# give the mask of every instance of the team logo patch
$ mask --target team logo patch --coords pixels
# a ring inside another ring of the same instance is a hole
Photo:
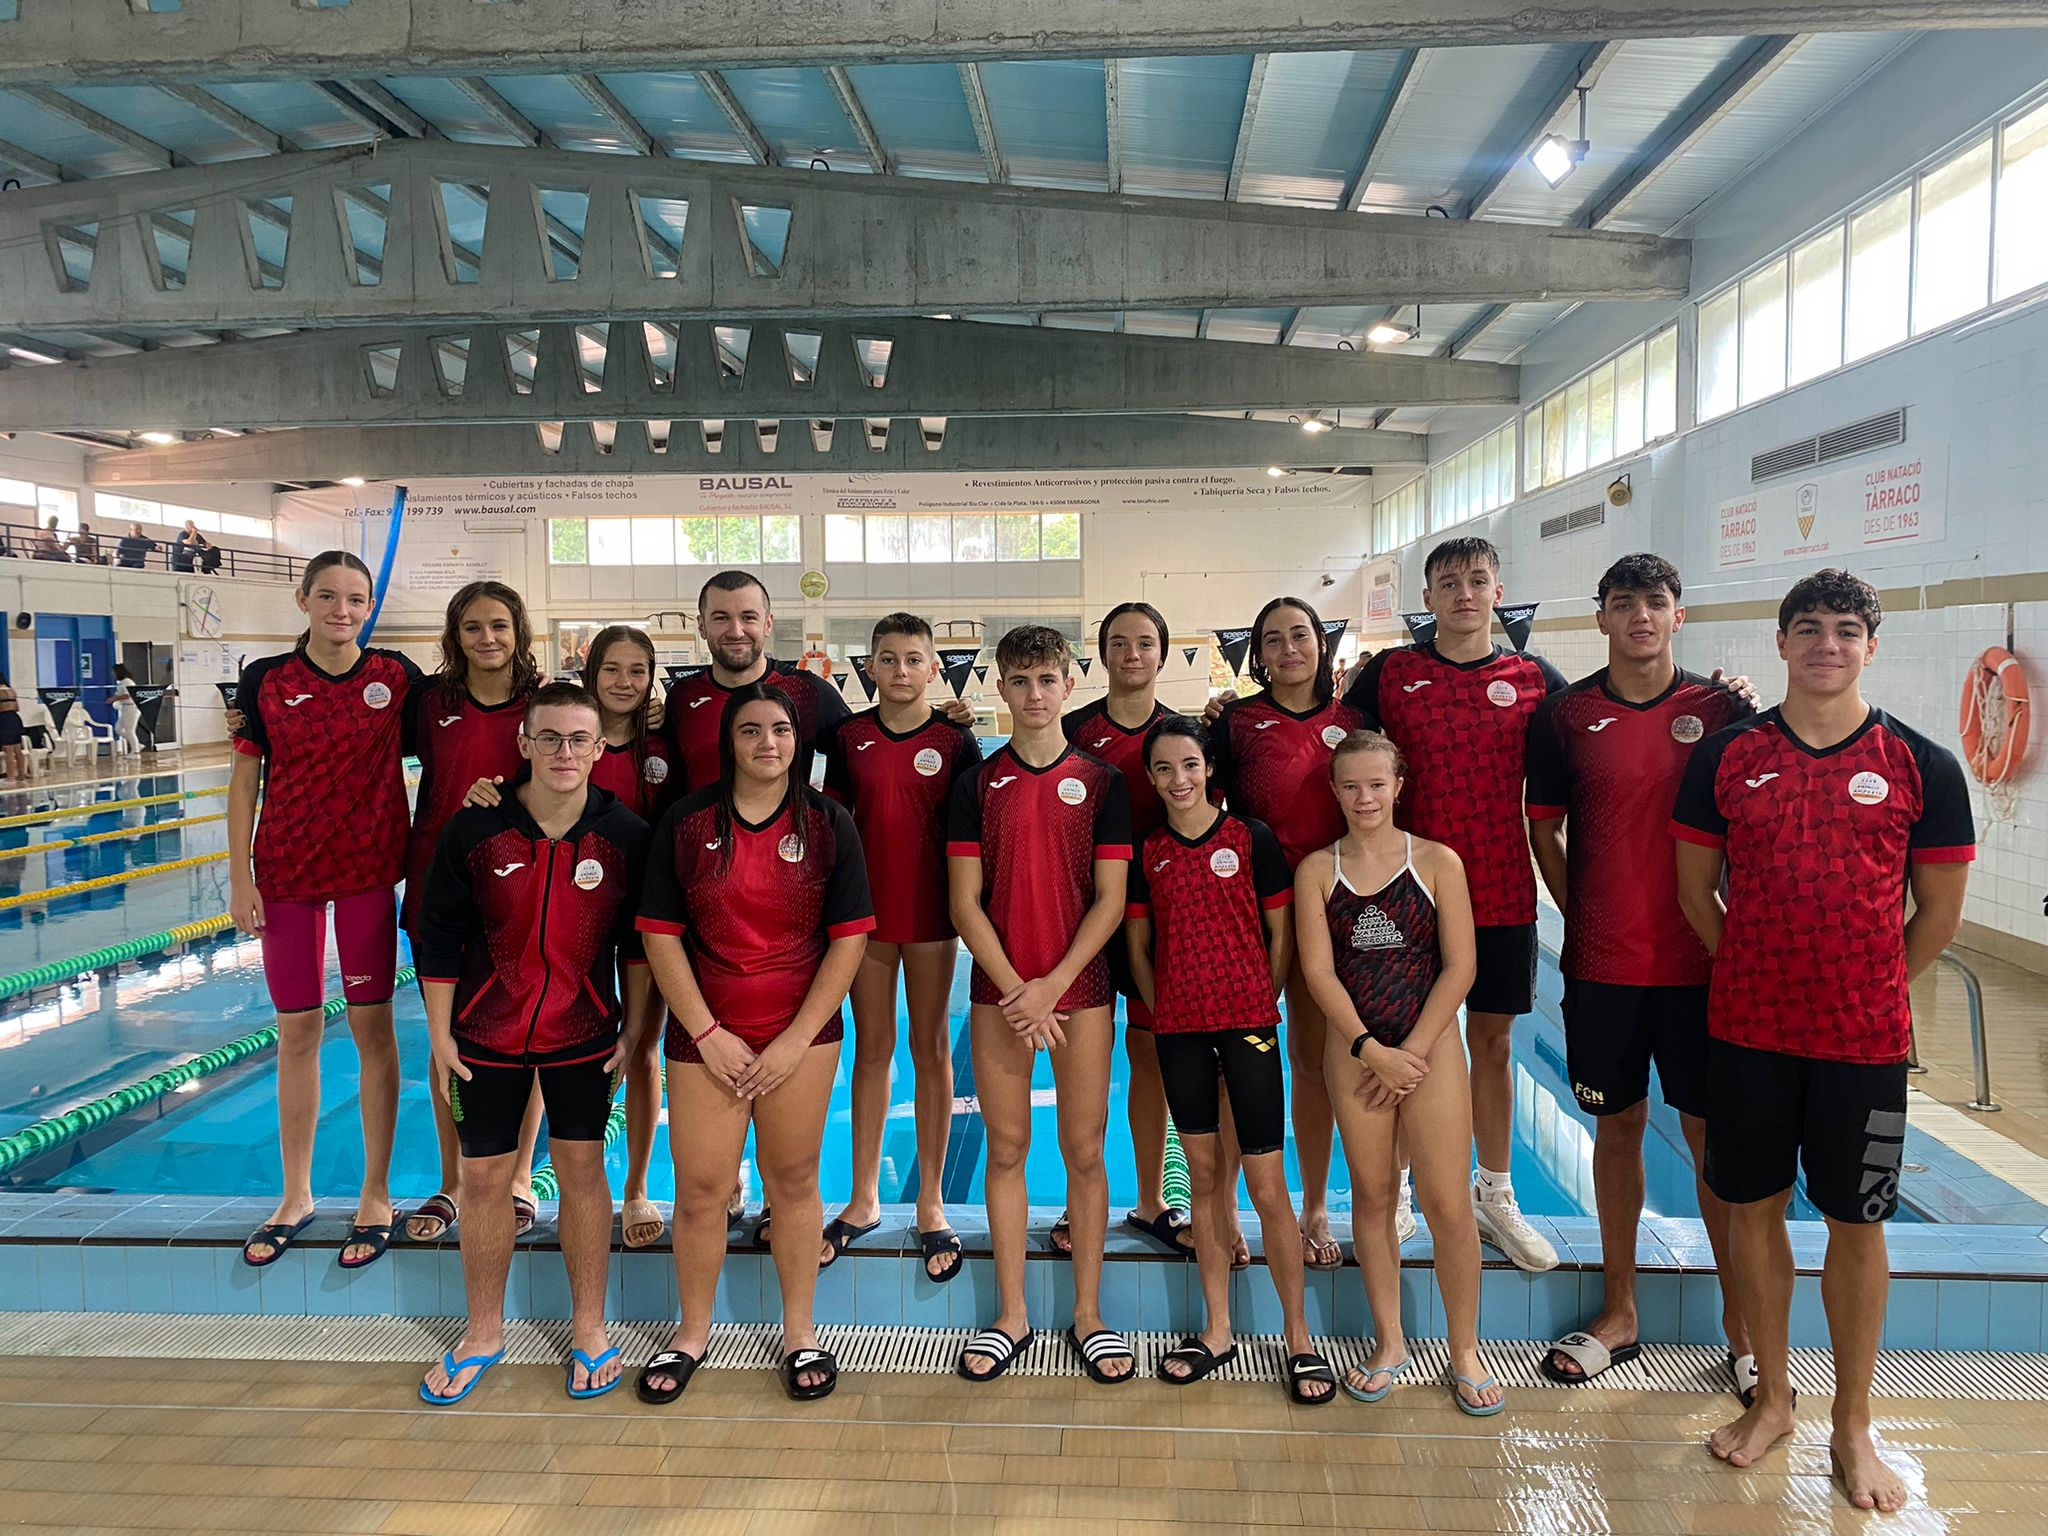
[[[1350,941],[1353,948],[1362,951],[1404,947],[1406,943],[1404,934],[1385,912],[1376,904],[1365,906],[1356,919]]]
[[[1056,789],[1057,796],[1068,805],[1081,805],[1087,797],[1087,787],[1079,778],[1068,777],[1061,780]]]
[[[1848,795],[1854,801],[1865,806],[1873,806],[1882,803],[1889,795],[1890,785],[1884,777],[1874,772],[1864,771],[1852,777],[1848,785]]]
[[[670,765],[664,757],[650,756],[645,761],[643,767],[643,776],[648,783],[657,784],[665,782],[670,772]]]
[[[1705,733],[1703,721],[1699,717],[1691,715],[1681,715],[1672,720],[1671,733],[1673,739],[1681,743],[1691,744],[1701,740]]]
[[[587,891],[592,890],[602,883],[605,874],[602,864],[594,858],[586,858],[577,864],[572,877],[572,882],[578,889]]]
[[[1334,724],[1325,728],[1321,733],[1321,739],[1326,746],[1334,749],[1343,741],[1347,733],[1342,727]]]
[[[1512,683],[1503,679],[1492,682],[1486,690],[1486,695],[1490,702],[1501,708],[1513,707],[1517,703],[1519,696],[1518,691]]]
[[[1223,878],[1234,876],[1240,869],[1240,858],[1234,850],[1227,848],[1220,848],[1211,853],[1209,866],[1214,874]]]
[[[937,775],[943,766],[943,757],[937,749],[928,747],[919,751],[913,759],[913,767],[919,775],[929,777]]]
[[[782,860],[793,864],[800,862],[803,856],[802,843],[796,834],[792,833],[784,836],[777,845],[777,853]]]
[[[372,681],[365,686],[362,693],[363,700],[368,707],[381,710],[389,705],[392,699],[392,693],[388,686],[380,682]]]

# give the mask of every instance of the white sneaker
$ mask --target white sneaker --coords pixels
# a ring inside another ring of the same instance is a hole
[[[1404,1185],[1402,1197],[1398,1200],[1395,1218],[1395,1234],[1398,1246],[1404,1245],[1416,1235],[1418,1227],[1413,1205],[1412,1196]]]
[[[1532,1228],[1520,1210],[1511,1187],[1483,1195],[1476,1183],[1473,1188],[1474,1213],[1481,1239],[1494,1245],[1520,1269],[1533,1273],[1545,1272],[1558,1266],[1559,1257],[1552,1244]]]

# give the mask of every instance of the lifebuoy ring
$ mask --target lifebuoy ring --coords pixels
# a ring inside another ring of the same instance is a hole
[[[1992,646],[1975,660],[1963,684],[1959,727],[1967,764],[1973,776],[1989,787],[2005,783],[2016,775],[2027,749],[2031,708],[2029,685],[2019,661],[2006,649]]]
[[[825,680],[830,680],[833,675],[833,665],[829,656],[825,650],[814,648],[803,652],[799,663],[800,669],[811,672]]]

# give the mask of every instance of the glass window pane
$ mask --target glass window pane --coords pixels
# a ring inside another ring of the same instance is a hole
[[[1912,258],[1910,232],[1912,189],[1907,186],[1849,221],[1849,266],[1845,361],[1854,361],[1906,339],[1908,330],[1909,288]]]
[[[1615,370],[1611,363],[1598,368],[1590,377],[1588,461],[1591,466],[1603,464],[1615,457],[1614,438],[1614,386]]]
[[[908,559],[907,518],[901,515],[869,515],[866,520],[866,558],[869,563],[905,563]]]
[[[1732,288],[1699,306],[1699,419],[1710,420],[1735,409],[1739,402],[1739,380],[1737,371],[1739,290]]]
[[[717,536],[717,519],[706,516],[696,516],[675,519],[675,563],[686,565],[718,565]]]
[[[633,556],[634,563],[640,566],[669,565],[674,563],[674,520],[670,518],[638,517],[630,519]]]
[[[1566,447],[1565,470],[1567,476],[1575,475],[1587,469],[1590,394],[1588,380],[1580,379],[1566,390]]]
[[[2048,281],[2048,103],[2004,126],[1997,205],[1997,270],[1996,297],[2001,300]]]
[[[1786,263],[1781,259],[1752,274],[1741,284],[1741,400],[1744,406],[1783,391],[1786,371]]]
[[[950,518],[945,516],[911,517],[909,525],[909,557],[912,563],[949,563],[951,558],[950,543]]]
[[[1644,429],[1645,441],[1653,441],[1675,434],[1678,428],[1678,335],[1676,327],[1671,327],[1651,338],[1646,345]]]
[[[1523,477],[1524,488],[1532,490],[1542,485],[1541,465],[1543,436],[1543,411],[1540,405],[1524,414],[1521,440],[1525,466]]]
[[[594,566],[630,566],[633,562],[631,528],[631,519],[613,517],[590,519],[588,525],[590,563]]]
[[[825,558],[828,563],[859,563],[864,557],[863,518],[856,514],[827,513],[825,517]]]
[[[9,479],[0,479],[0,505],[28,507],[37,505],[36,488],[32,482]]]
[[[988,562],[994,559],[993,518],[987,514],[954,516],[952,529],[954,560],[962,562]]]
[[[1037,516],[1033,514],[999,515],[995,518],[997,533],[997,558],[1002,561],[1036,561],[1039,557],[1039,525]]]
[[[770,514],[762,517],[762,560],[767,563],[802,563],[800,520],[796,514]]]
[[[1795,385],[1839,368],[1842,356],[1843,226],[1837,225],[1791,252],[1791,310],[1789,328],[1788,382]]]
[[[1496,505],[1505,505],[1515,500],[1516,484],[1515,428],[1511,424],[1502,428],[1496,435],[1498,453],[1496,467]]]
[[[551,564],[588,564],[587,520],[580,518],[565,519],[551,519],[549,525],[549,558]]]
[[[1991,142],[1988,138],[1921,176],[1915,265],[1914,330],[1921,333],[1984,307],[1988,301],[1991,207],[1990,181],[1992,158]]]
[[[760,557],[760,526],[758,517],[747,515],[734,515],[718,517],[719,539],[719,562],[726,565],[733,565],[757,562]]]
[[[1644,440],[1644,347],[1637,345],[1615,359],[1614,454],[1620,456],[1633,452],[1641,446]]]
[[[1048,560],[1071,560],[1079,558],[1080,530],[1079,514],[1075,512],[1041,514],[1041,558]]]
[[[1543,455],[1543,482],[1546,486],[1558,483],[1565,477],[1566,449],[1565,395],[1561,392],[1546,400],[1544,410]]]

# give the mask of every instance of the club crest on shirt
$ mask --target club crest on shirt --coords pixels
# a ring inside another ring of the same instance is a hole
[[[643,765],[643,777],[649,784],[659,784],[665,782],[670,772],[670,765],[664,757],[656,756],[648,756]]]
[[[1498,679],[1487,686],[1486,695],[1488,700],[1497,707],[1506,708],[1513,707],[1519,699],[1518,691],[1513,684],[1503,679]]]
[[[1217,877],[1226,878],[1234,876],[1240,868],[1240,858],[1234,850],[1227,848],[1220,848],[1211,853],[1208,866]]]
[[[1087,797],[1087,787],[1080,779],[1073,777],[1065,777],[1058,783],[1056,790],[1057,795],[1065,804],[1077,806],[1083,803]]]
[[[1365,907],[1360,913],[1354,925],[1350,943],[1355,950],[1368,950],[1405,947],[1405,937],[1397,925],[1375,904]]]
[[[604,868],[600,861],[593,858],[586,858],[577,864],[572,877],[572,882],[578,889],[587,891],[595,889],[604,879]]]
[[[943,765],[942,754],[935,748],[928,747],[919,751],[913,758],[913,768],[920,776],[931,777],[939,773]]]
[[[1342,726],[1333,724],[1324,728],[1321,734],[1321,739],[1324,745],[1334,749],[1343,741],[1347,733]]]
[[[362,693],[363,701],[369,708],[382,710],[390,704],[392,697],[391,689],[381,682],[373,681],[365,686]]]
[[[1884,777],[1874,772],[1866,771],[1852,776],[1847,787],[1849,797],[1857,803],[1868,806],[1874,806],[1883,802],[1889,795],[1890,785]]]
[[[1692,715],[1680,715],[1671,722],[1671,734],[1673,739],[1681,743],[1691,744],[1701,740],[1705,734],[1703,721],[1699,717]]]
[[[801,840],[794,832],[781,837],[777,847],[777,853],[782,860],[793,864],[801,862],[804,852]]]

